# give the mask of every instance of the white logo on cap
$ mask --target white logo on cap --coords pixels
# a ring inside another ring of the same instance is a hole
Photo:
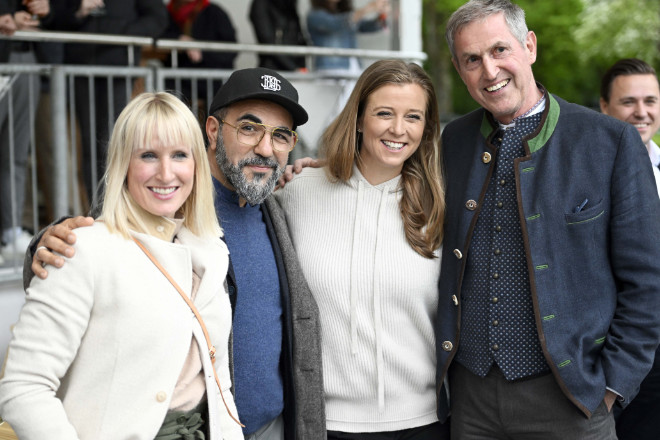
[[[279,91],[281,90],[280,81],[280,80],[275,77],[268,75],[265,75],[261,76],[262,81],[261,86],[265,89],[263,90]]]

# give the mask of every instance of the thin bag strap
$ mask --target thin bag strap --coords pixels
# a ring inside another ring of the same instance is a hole
[[[192,311],[201,326],[207,345],[212,364],[215,364],[215,357],[216,349],[211,342],[207,329],[203,320],[195,305],[166,270],[146,248],[143,244],[133,237],[131,237],[140,248],[152,262],[162,273],[175,288]],[[217,373],[216,369],[212,367],[216,382],[218,387],[224,404],[231,418],[242,427],[245,427],[231,412],[225,400]]]

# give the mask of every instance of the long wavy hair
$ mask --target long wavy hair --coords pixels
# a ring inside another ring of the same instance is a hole
[[[214,207],[214,192],[201,129],[197,120],[191,111],[180,99],[166,92],[142,93],[129,102],[117,119],[109,143],[107,168],[104,176],[105,188],[101,217],[111,231],[118,232],[128,238],[130,229],[145,233],[149,232],[144,220],[149,214],[139,206],[129,192],[126,181],[130,161],[133,151],[149,145],[157,138],[160,143],[166,145],[190,145],[195,166],[192,192],[176,214],[184,217],[184,225],[196,235],[208,237],[220,237],[221,233]]]
[[[389,85],[417,84],[424,90],[426,97],[425,125],[421,142],[414,154],[404,162],[400,183],[402,194],[400,202],[400,211],[403,222],[407,241],[416,252],[427,258],[434,258],[434,251],[440,247],[443,237],[443,224],[445,212],[445,198],[443,177],[440,162],[440,123],[435,91],[430,78],[419,65],[396,60],[380,60],[369,66],[359,78],[343,110],[322,134],[320,155],[326,160],[329,177],[332,181],[346,181],[352,176],[354,163],[360,164],[361,137],[357,136],[357,124],[363,114],[367,100],[371,94],[382,86]]]

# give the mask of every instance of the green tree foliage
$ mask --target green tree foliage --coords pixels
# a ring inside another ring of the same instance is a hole
[[[537,61],[533,67],[536,79],[550,91],[570,101],[593,107],[597,107],[600,78],[608,66],[622,57],[636,57],[644,59],[657,67],[660,61],[660,0],[515,0],[526,12],[527,26],[537,34],[538,50]],[[449,17],[465,0],[424,0],[425,49],[430,56],[426,67],[436,82],[440,97],[439,103],[445,119],[468,112],[479,107],[471,98],[448,58],[449,54],[444,38],[444,30]]]
[[[584,6],[579,27],[574,31],[577,46],[581,52],[583,66],[588,66],[593,71],[597,72],[599,81],[601,76],[613,63],[622,58],[636,57],[646,61],[657,69],[660,67],[660,0],[583,0]],[[599,82],[591,90],[593,98],[597,101],[599,97]]]
[[[581,15],[581,25],[574,33],[578,44],[583,50],[584,57],[609,65],[619,59],[629,57],[637,57],[657,66],[660,59],[660,2],[656,0],[582,0],[585,6]]]

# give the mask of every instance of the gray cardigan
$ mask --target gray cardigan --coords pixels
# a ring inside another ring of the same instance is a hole
[[[289,233],[283,210],[271,195],[262,206],[267,228],[273,247],[279,270],[283,265],[284,271],[279,274],[285,310],[286,323],[284,330],[289,336],[283,347],[282,357],[289,357],[281,362],[283,370],[285,393],[285,422],[295,416],[295,435],[285,427],[285,439],[290,440],[326,440],[325,405],[323,387],[319,310],[300,267]],[[286,415],[293,407],[294,415]],[[288,384],[287,380],[292,380],[293,384]]]

